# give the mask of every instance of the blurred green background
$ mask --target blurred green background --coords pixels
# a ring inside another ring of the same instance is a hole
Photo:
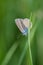
[[[31,45],[32,57],[33,65],[43,65],[43,0],[0,0],[0,65],[30,65],[29,62],[30,62],[29,57],[28,47],[27,45],[25,49],[25,45],[26,45],[28,38],[28,36],[23,36],[19,30],[18,29],[16,25],[14,20],[16,19],[14,18],[30,18],[31,16],[31,19],[33,26],[31,30],[30,37]],[[32,12],[32,17],[31,15]]]

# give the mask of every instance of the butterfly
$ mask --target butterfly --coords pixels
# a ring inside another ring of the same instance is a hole
[[[28,28],[32,28],[32,22],[31,24],[30,19],[27,18],[23,19],[17,18],[19,19],[15,19],[15,22],[17,26],[22,33],[23,35],[27,35],[28,31]]]

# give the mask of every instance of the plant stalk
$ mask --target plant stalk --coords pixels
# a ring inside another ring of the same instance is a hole
[[[29,52],[29,65],[33,65],[32,58],[31,48],[30,43],[30,29],[28,27],[28,40]]]

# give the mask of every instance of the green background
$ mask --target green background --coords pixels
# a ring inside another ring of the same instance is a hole
[[[30,37],[31,45],[32,57],[33,65],[43,65],[43,0],[0,0],[0,65],[29,65],[29,61],[30,63],[29,58],[28,47],[27,45],[25,49],[26,42],[27,44],[28,37],[27,36],[23,36],[19,30],[18,29],[15,23],[15,18],[30,18],[31,16],[31,19],[33,26],[31,30]],[[32,12],[32,17],[31,15]],[[24,49],[26,50],[23,50]]]

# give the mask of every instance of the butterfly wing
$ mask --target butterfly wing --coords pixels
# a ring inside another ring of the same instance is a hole
[[[15,19],[15,22],[20,31],[24,34],[22,35],[26,35],[28,31],[28,27],[32,26],[31,25],[30,20],[26,18],[24,19]]]

